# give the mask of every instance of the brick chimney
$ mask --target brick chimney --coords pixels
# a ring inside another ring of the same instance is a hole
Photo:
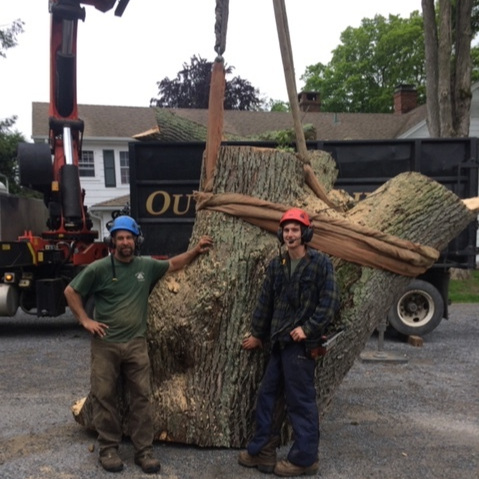
[[[404,114],[416,108],[417,106],[417,91],[414,85],[403,84],[397,86],[394,92],[394,114]]]
[[[304,112],[320,112],[321,108],[321,101],[319,92],[309,92],[303,91],[298,94],[299,106],[300,110]]]

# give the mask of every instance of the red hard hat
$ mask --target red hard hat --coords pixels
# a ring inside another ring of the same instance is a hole
[[[283,214],[280,220],[280,227],[284,223],[288,221],[295,221],[300,223],[306,227],[310,227],[311,225],[309,217],[307,213],[301,209],[297,208],[291,208]]]

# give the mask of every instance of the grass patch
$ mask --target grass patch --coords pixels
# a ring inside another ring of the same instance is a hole
[[[452,303],[479,303],[479,270],[475,270],[471,272],[471,277],[467,279],[459,280],[451,280],[449,287],[449,297]]]

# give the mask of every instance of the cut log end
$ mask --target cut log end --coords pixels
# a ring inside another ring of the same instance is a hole
[[[473,212],[479,213],[479,197],[473,197],[475,198],[464,199],[463,202],[468,209]]]

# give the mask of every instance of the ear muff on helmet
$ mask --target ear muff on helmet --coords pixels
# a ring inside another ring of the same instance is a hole
[[[140,234],[136,237],[135,244],[136,248],[139,250],[144,242],[144,237],[140,228],[139,229]]]
[[[301,237],[302,243],[307,243],[311,241],[314,233],[308,214],[305,211],[298,208],[292,208],[284,213],[280,221],[280,227],[277,232],[277,237],[281,244],[284,244],[283,231],[283,225],[284,223],[292,221],[300,223],[301,227]]]
[[[312,240],[314,232],[312,227],[301,227],[302,231],[302,235],[301,238],[303,243],[308,243]]]

